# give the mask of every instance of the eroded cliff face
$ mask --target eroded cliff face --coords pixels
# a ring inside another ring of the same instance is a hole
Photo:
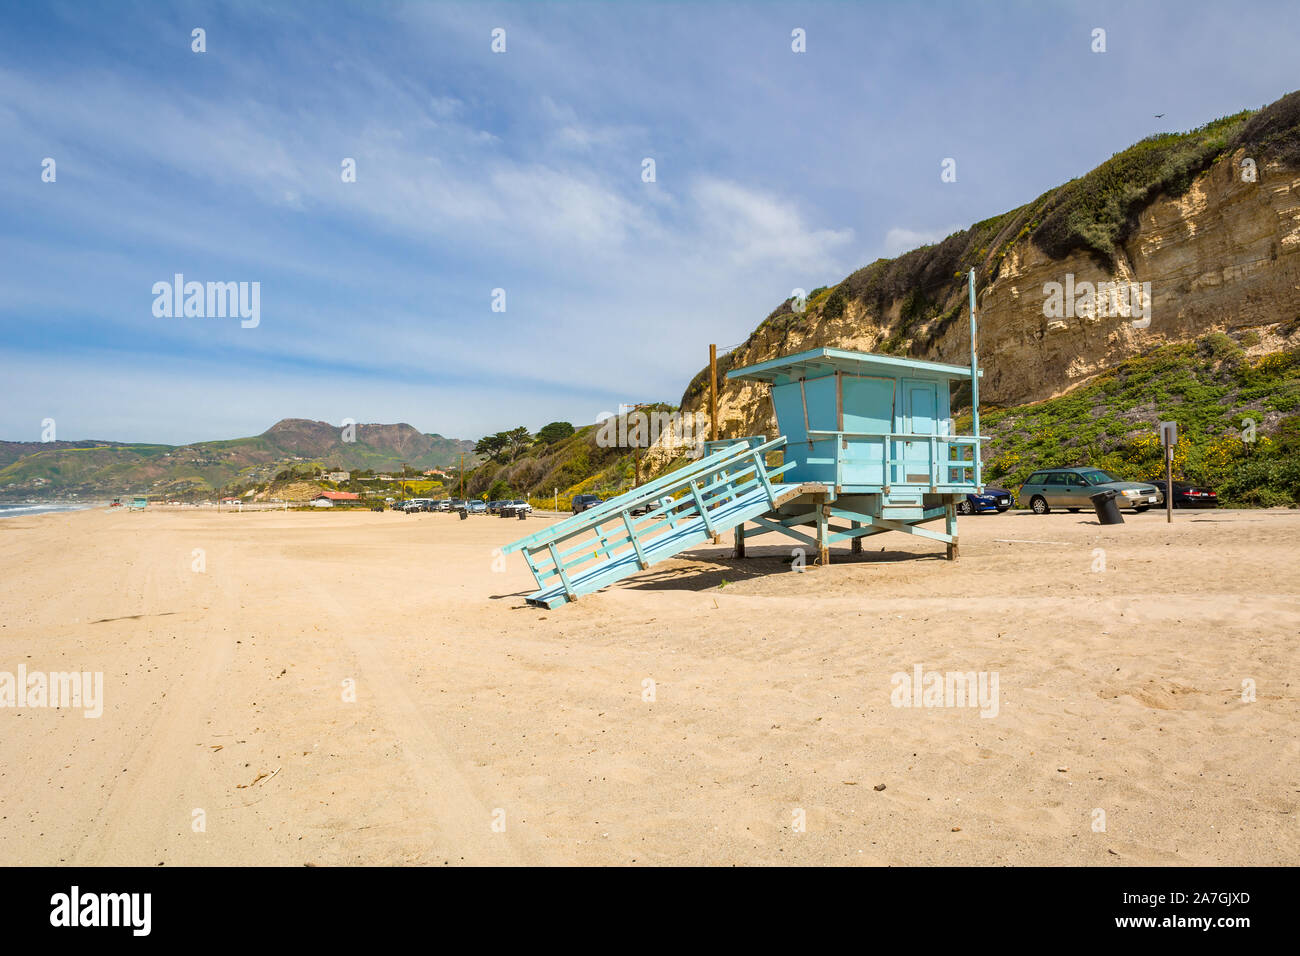
[[[1268,327],[1300,319],[1300,169],[1277,162],[1259,163],[1255,182],[1243,181],[1241,161],[1247,157],[1239,150],[1221,157],[1179,198],[1161,197],[1146,206],[1109,265],[1084,251],[1054,260],[1031,242],[1013,243],[978,298],[982,404],[1008,406],[1040,401],[1066,392],[1118,363],[1166,343],[1188,340],[1209,332]],[[729,367],[738,368],[821,345],[876,352],[897,333],[905,303],[897,298],[878,311],[851,299],[837,318],[824,317],[825,300],[795,325],[766,324],[729,357]],[[965,286],[957,280],[944,308],[961,308],[954,321],[931,320],[912,329],[903,346],[918,340],[929,345],[910,352],[914,357],[956,364],[969,363],[969,314],[964,304]],[[719,418],[723,437],[776,433],[767,386],[723,381],[719,390]],[[1085,307],[1059,315],[1049,306],[1047,284],[1068,282],[1078,289],[1081,283],[1149,284],[1149,315],[1121,299],[1118,307],[1101,316]],[[708,414],[708,389],[687,398],[682,411]]]
[[[1016,245],[1005,259],[1000,275],[979,297],[980,348],[985,374],[980,396],[992,404],[1009,405],[1038,401],[1062,393],[1127,358],[1166,343],[1187,340],[1209,332],[1271,325],[1300,317],[1300,171],[1275,164],[1260,169],[1256,183],[1240,181],[1240,153],[1203,173],[1183,197],[1157,200],[1139,214],[1138,226],[1119,250],[1113,271],[1105,271],[1088,255],[1076,255],[1053,261],[1031,244]],[[1044,284],[1063,281],[1069,273],[1075,281],[1150,284],[1149,325],[1131,316],[1081,316],[1053,318],[1044,315]],[[946,361],[968,353],[968,333],[953,327],[941,341],[939,353]]]

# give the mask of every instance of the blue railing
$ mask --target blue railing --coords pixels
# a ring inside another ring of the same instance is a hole
[[[982,487],[980,442],[990,440],[986,437],[897,432],[858,432],[809,429],[809,439],[822,440],[833,439],[835,448],[834,473],[836,486],[878,486],[886,493],[893,488],[957,488],[961,489]],[[858,480],[863,476],[855,474],[844,475],[846,465],[879,464],[880,482],[869,482]],[[879,442],[879,455],[875,462],[859,456],[848,458],[846,451],[862,451],[861,445],[846,450],[847,442]],[[913,444],[920,443],[926,453],[923,458],[895,457],[895,451],[901,442]],[[927,476],[925,481],[910,480],[910,476],[923,472]],[[945,455],[957,451],[959,458],[941,458],[941,446]],[[965,458],[965,448],[971,449],[971,458]],[[901,481],[898,475],[898,468],[903,468]]]
[[[676,531],[698,528],[697,518],[708,535],[726,528],[716,526],[716,513],[730,502],[754,494],[774,507],[778,491],[772,482],[794,463],[770,470],[765,463],[766,454],[785,445],[784,437],[756,444],[743,440],[724,443],[726,447],[704,458],[503,547],[504,554],[520,550],[542,591],[560,584],[569,600],[607,584],[597,573],[602,566],[635,555],[635,567],[643,567],[670,551]]]

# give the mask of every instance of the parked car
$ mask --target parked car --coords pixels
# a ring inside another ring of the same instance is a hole
[[[498,510],[498,514],[503,517],[517,517],[521,511],[529,515],[533,510],[531,504],[524,500],[514,500],[501,502]]]
[[[468,510],[470,514],[487,514],[487,503],[481,500],[470,500]]]
[[[1119,491],[1118,508],[1130,508],[1139,513],[1163,503],[1164,497],[1159,488],[1148,482],[1125,481],[1097,468],[1076,467],[1060,469],[1046,469],[1036,472],[1021,486],[1018,497],[1021,504],[1026,505],[1036,514],[1047,514],[1054,507],[1074,512],[1093,507],[1090,496],[1102,490]]]
[[[599,495],[591,494],[581,494],[574,497],[572,501],[572,513],[575,515],[603,502]]]
[[[448,506],[448,510],[454,512],[464,510],[466,506],[465,500],[461,499],[449,499]]]
[[[999,488],[986,486],[983,494],[968,494],[956,504],[958,513],[967,515],[994,511],[1000,513],[1012,508],[1013,498],[1010,491]]]
[[[661,498],[647,501],[637,505],[630,509],[629,514],[633,516],[648,514],[651,511],[671,503],[674,499],[673,495],[668,495]]]
[[[1209,508],[1218,507],[1219,501],[1216,492],[1202,485],[1198,485],[1174,478],[1172,485],[1172,503],[1174,508]],[[1165,477],[1159,477],[1150,482],[1163,491],[1165,487]]]

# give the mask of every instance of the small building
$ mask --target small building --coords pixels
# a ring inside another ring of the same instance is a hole
[[[358,494],[346,492],[335,492],[325,491],[320,493],[311,499],[311,505],[314,507],[333,507],[335,502],[358,501],[360,497]]]
[[[147,508],[149,502],[147,496],[142,496],[138,495],[133,497],[131,508],[133,510],[142,510]]]
[[[336,483],[344,482],[350,480],[350,472],[344,471],[327,472],[323,475],[324,479]]]

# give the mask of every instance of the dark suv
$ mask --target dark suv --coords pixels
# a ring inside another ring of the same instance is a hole
[[[598,495],[592,494],[581,494],[574,497],[572,501],[572,513],[575,515],[590,508],[602,503],[602,499]]]

